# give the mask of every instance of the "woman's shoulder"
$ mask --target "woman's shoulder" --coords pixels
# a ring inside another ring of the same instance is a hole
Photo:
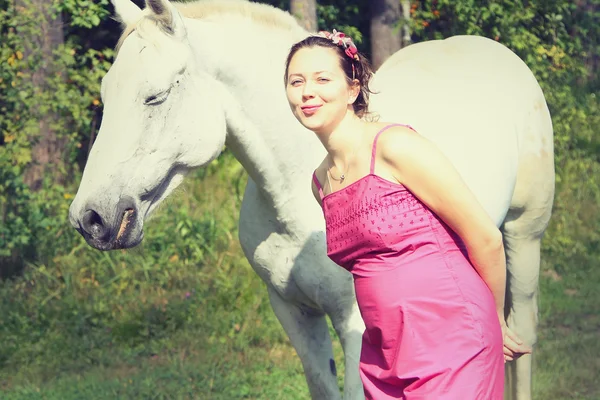
[[[407,125],[397,125],[388,128],[380,134],[377,145],[378,149],[378,156],[387,164],[399,166],[403,164],[410,164],[414,162],[415,158],[431,157],[431,149],[436,146],[429,140]]]
[[[395,152],[399,150],[404,150],[411,147],[424,138],[408,125],[390,122],[378,122],[374,127],[374,141],[376,139],[378,148],[381,147],[383,154],[391,151]]]
[[[381,132],[378,139],[378,143],[385,144],[386,147],[391,146],[391,147],[402,146],[409,146],[413,144],[418,143],[426,139],[412,128],[411,126],[407,124],[388,122],[377,123],[377,133]]]
[[[416,132],[410,125],[406,123],[387,121],[381,121],[377,122],[370,123],[371,125],[376,132],[383,132],[381,131],[390,132],[394,132],[397,134],[402,132],[415,134]]]

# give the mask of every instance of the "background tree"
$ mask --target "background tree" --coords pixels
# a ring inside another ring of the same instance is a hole
[[[371,19],[370,36],[371,34],[371,61],[375,70],[391,55],[402,48],[402,37],[400,31],[400,22],[403,22],[401,3],[397,0],[373,0],[370,7]]]
[[[63,194],[71,182],[64,179],[66,170],[77,172],[76,160],[82,146],[90,134],[91,121],[99,102],[99,82],[109,65],[108,61],[111,51],[104,46],[83,46],[86,36],[83,32],[99,24],[108,13],[106,7],[108,0],[96,1],[0,0],[0,59],[6,60],[0,63],[0,274],[4,275],[20,269],[25,263],[39,257],[50,232],[63,224],[64,216],[55,202],[64,202]]]
[[[55,52],[64,44],[62,15],[55,9],[54,0],[15,0],[14,5],[17,12],[27,16],[29,23],[17,27],[16,33],[22,36],[24,45],[23,50],[24,62],[31,65],[32,70],[24,70],[23,73],[31,78],[35,97],[49,90],[54,80],[63,78],[65,71],[61,71],[55,60]],[[59,115],[54,112],[50,112],[43,103],[33,105],[30,110],[38,119],[38,129],[31,134],[30,139],[32,143],[31,154],[31,160],[24,172],[24,181],[32,190],[39,190],[45,173],[51,173],[55,176],[57,183],[62,183],[62,176],[64,172],[64,165],[63,154],[65,149],[66,139],[56,131]]]
[[[406,47],[412,42],[410,25],[411,23],[410,18],[410,14],[411,4],[410,0],[401,0],[402,18],[399,22],[401,29],[401,47]]]
[[[317,11],[316,0],[290,0],[290,10],[291,14],[295,16],[298,20],[301,26],[310,32],[316,32],[318,28],[317,23]]]

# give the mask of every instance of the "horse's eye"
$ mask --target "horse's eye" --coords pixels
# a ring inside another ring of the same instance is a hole
[[[170,88],[166,90],[159,93],[158,94],[147,97],[144,102],[144,105],[157,105],[163,103],[167,98],[171,89]]]

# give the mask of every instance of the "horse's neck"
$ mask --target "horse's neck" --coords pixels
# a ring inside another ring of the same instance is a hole
[[[316,166],[324,151],[316,138],[296,121],[291,112],[285,96],[283,80],[285,58],[292,44],[302,32],[296,33],[296,37],[265,38],[258,33],[233,32],[232,26],[212,24],[195,21],[188,26],[189,39],[195,50],[203,69],[221,83],[222,92],[220,96],[224,103],[228,130],[227,145],[274,207],[280,211],[301,193],[310,193],[310,171]]]
[[[223,91],[220,97],[223,103],[227,125],[227,136],[226,145],[248,173],[251,179],[256,183],[272,206],[277,208],[278,204],[285,201],[282,197],[286,192],[280,190],[286,186],[287,178],[287,171],[281,168],[280,160],[272,141],[268,140],[260,129],[246,114],[243,107],[227,88],[222,86]]]

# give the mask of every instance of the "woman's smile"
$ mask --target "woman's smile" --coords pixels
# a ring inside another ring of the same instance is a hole
[[[322,105],[305,105],[300,107],[305,116],[309,116],[313,115],[320,109]]]

